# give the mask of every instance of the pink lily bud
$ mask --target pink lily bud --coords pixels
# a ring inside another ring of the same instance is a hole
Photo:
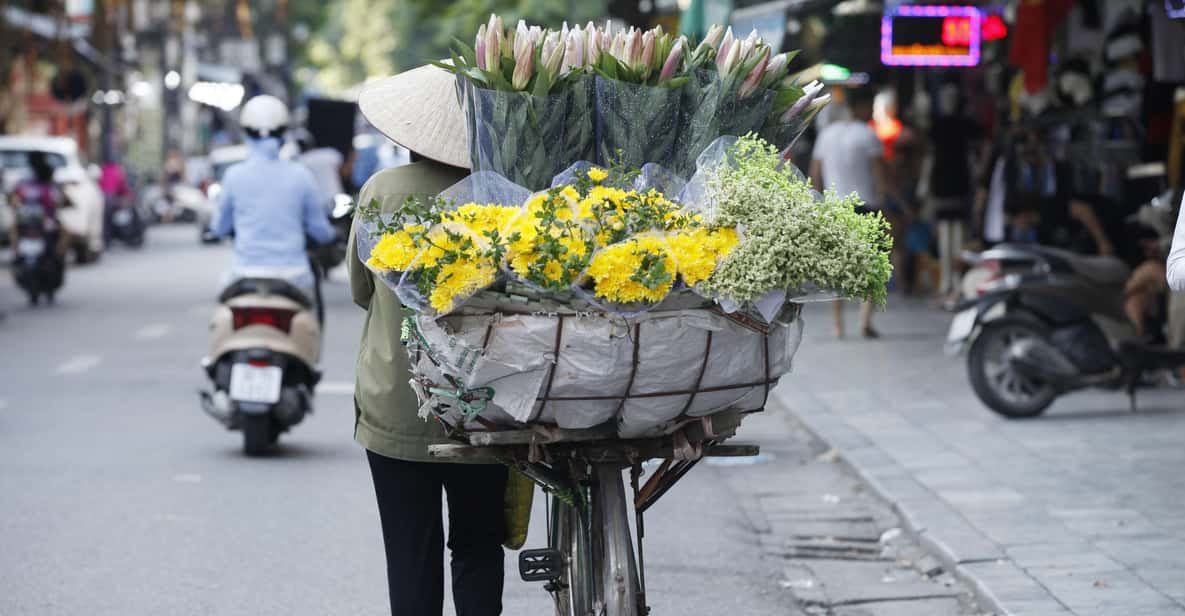
[[[560,33],[556,31],[552,31],[548,30],[545,35],[540,46],[541,48],[541,55],[545,57],[550,55],[560,43]]]
[[[725,33],[720,44],[716,57],[717,68],[721,72],[725,72],[720,69],[729,52],[736,45],[731,27],[729,27]]]
[[[486,36],[487,30],[485,24],[481,24],[475,39],[475,60],[479,69],[486,70],[488,67],[485,54],[486,50]]]
[[[487,29],[486,36],[485,52],[486,58],[485,63],[488,70],[498,70],[500,67],[500,59],[505,36],[500,17],[492,29]]]
[[[820,108],[830,103],[831,99],[831,94],[826,94],[821,96],[814,98],[808,106],[807,110],[812,111]]]
[[[656,39],[654,31],[648,31],[641,36],[641,52],[638,58],[638,62],[635,66],[635,70],[642,70],[644,79],[649,74],[654,62]]]
[[[624,48],[625,36],[619,31],[612,39],[609,44],[608,51],[610,55],[619,60],[623,59],[624,53]]]
[[[717,64],[718,72],[722,75],[727,75],[739,64],[742,44],[738,41],[730,45],[726,54],[717,56]]]
[[[626,57],[622,60],[629,66],[638,66],[642,51],[642,36],[639,31],[632,28],[626,36],[624,51]]]
[[[708,30],[702,43],[707,44],[713,47],[717,47],[720,43],[724,35],[724,28],[718,24],[713,24]]]
[[[525,21],[520,20],[516,27],[516,32],[514,40],[513,55],[516,60],[522,52],[523,47],[531,44],[531,37]]]
[[[512,87],[516,90],[524,90],[527,86],[534,72],[535,45],[529,42],[520,47],[520,53],[517,53],[515,59],[515,66],[512,76]]]
[[[545,38],[542,49],[541,58],[542,65],[541,69],[546,71],[550,75],[554,77],[558,76],[565,53],[565,44],[561,42],[561,36],[559,32],[550,32]]]
[[[780,120],[783,124],[788,123],[795,117],[810,105],[822,90],[824,85],[817,81],[812,81],[803,88],[803,95],[792,105],[783,114]]]
[[[781,78],[781,74],[787,66],[788,58],[788,54],[781,53],[774,56],[767,64],[765,70],[765,76],[763,80],[768,79],[768,85]]]
[[[578,26],[569,33],[565,48],[564,59],[560,70],[562,75],[576,69],[582,68],[585,64],[585,59],[586,33]]]
[[[738,63],[743,63],[749,60],[760,41],[756,36],[755,30],[751,35],[744,40],[740,42],[740,50],[738,59]]]
[[[599,54],[601,50],[601,33],[591,21],[585,26],[585,33],[587,38],[586,45],[586,52],[585,65],[592,65],[596,63]]]
[[[743,98],[754,92],[760,83],[769,59],[770,47],[762,45],[758,51],[759,59],[757,63],[745,78],[742,83],[738,91],[738,97]]]
[[[663,65],[658,80],[659,83],[666,82],[673,78],[681,65],[686,41],[685,37],[680,37],[675,43]]]

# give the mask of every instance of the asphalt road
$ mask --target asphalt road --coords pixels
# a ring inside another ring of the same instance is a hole
[[[317,413],[283,438],[277,456],[245,460],[237,433],[229,433],[199,411],[197,390],[205,385],[197,360],[205,353],[207,320],[229,252],[225,247],[199,247],[192,227],[153,228],[143,251],[113,250],[97,266],[71,270],[55,307],[30,309],[4,273],[0,288],[0,382],[0,615],[193,615],[204,614],[365,615],[386,613],[385,575],[378,520],[363,451],[352,440],[351,380],[362,313],[349,302],[343,271],[337,271],[324,289],[329,312],[324,354],[325,381],[317,394]],[[648,516],[647,573],[655,614],[797,614],[781,568],[762,556],[757,526],[744,508],[741,491],[773,490],[770,481],[755,483],[745,467],[702,466],[673,491]],[[551,601],[541,588],[518,581],[516,568],[508,568],[505,614],[546,614]],[[529,545],[542,543],[542,528],[536,522]],[[757,430],[750,441],[777,438]]]

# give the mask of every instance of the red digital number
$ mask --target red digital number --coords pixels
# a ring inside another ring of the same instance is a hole
[[[942,41],[944,45],[955,47],[958,46],[965,47],[970,45],[971,41],[971,21],[969,17],[961,16],[948,16],[943,19],[942,28]]]

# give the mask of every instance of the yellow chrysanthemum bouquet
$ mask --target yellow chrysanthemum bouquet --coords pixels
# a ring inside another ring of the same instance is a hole
[[[652,307],[678,288],[693,288],[710,277],[718,264],[739,242],[735,227],[712,227],[658,190],[634,188],[633,174],[590,167],[573,171],[570,182],[533,195],[520,205],[466,203],[458,208],[441,197],[429,202],[408,201],[393,220],[384,224],[374,205],[366,214],[375,226],[376,239],[366,265],[383,276],[399,275],[399,288],[415,292],[400,294],[406,305],[423,312],[447,315],[474,295],[505,280],[517,282],[543,295],[562,300],[574,295],[608,311]]]

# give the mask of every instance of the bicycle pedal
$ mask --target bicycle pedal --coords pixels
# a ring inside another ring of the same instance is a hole
[[[551,548],[522,550],[519,554],[519,570],[521,579],[526,582],[549,581],[558,578],[562,570],[562,555],[558,550]]]

